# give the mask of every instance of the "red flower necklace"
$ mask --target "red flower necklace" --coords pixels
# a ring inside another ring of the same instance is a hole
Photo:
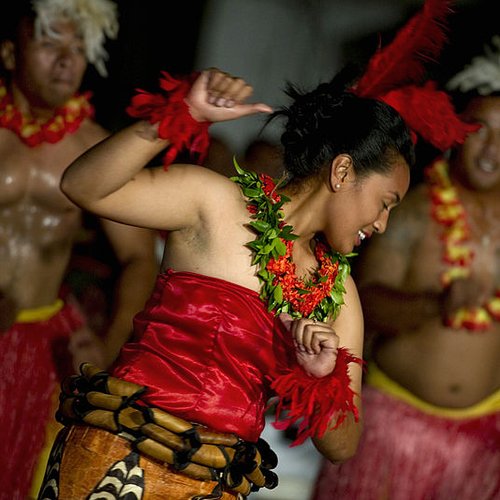
[[[274,274],[273,285],[279,286],[282,291],[283,300],[291,304],[292,310],[296,311],[303,317],[309,317],[322,301],[331,294],[338,273],[339,261],[334,262],[327,252],[327,247],[322,243],[318,241],[315,248],[315,255],[320,265],[314,277],[306,281],[296,276],[296,265],[292,262],[293,241],[285,241],[286,249],[286,253],[276,259],[271,257],[267,263],[266,270]]]
[[[264,174],[258,174],[241,169],[235,161],[235,167],[239,175],[231,179],[238,183],[248,200],[248,209],[253,219],[250,224],[257,234],[256,239],[247,244],[254,252],[253,264],[260,264],[258,275],[262,285],[260,295],[262,299],[268,301],[268,309],[276,314],[284,312],[294,317],[308,317],[323,321],[336,317],[344,301],[345,281],[350,272],[350,265],[346,256],[332,251],[323,241],[316,241],[315,254],[319,267],[310,279],[302,279],[296,276],[296,266],[292,260],[293,242],[298,236],[292,233],[293,227],[285,224],[281,207],[289,199],[276,193],[276,185],[272,178]]]
[[[443,242],[443,261],[448,268],[441,274],[441,284],[446,287],[454,280],[469,277],[474,253],[468,244],[470,237],[470,230],[465,209],[459,198],[458,193],[449,176],[447,162],[443,159],[439,159],[426,169],[426,179],[430,188],[431,200],[431,213],[435,221],[443,227],[441,238]],[[500,321],[500,289],[498,289],[493,297],[488,300],[483,306],[470,309],[462,308],[446,320],[446,326],[458,329],[463,328],[473,331],[483,331],[489,328],[493,320]]]
[[[77,131],[84,119],[94,117],[94,109],[89,101],[91,94],[90,92],[75,95],[62,107],[55,110],[53,117],[46,121],[42,122],[32,117],[25,116],[14,104],[11,95],[7,89],[3,80],[0,79],[0,127],[8,129],[15,133],[19,138],[22,141],[30,147],[35,147],[44,142],[51,143],[55,143],[59,141],[68,133],[73,133]]]

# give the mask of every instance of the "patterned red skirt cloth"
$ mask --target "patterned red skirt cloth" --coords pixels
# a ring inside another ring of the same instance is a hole
[[[472,407],[457,410],[432,407],[424,402],[413,404],[409,402],[410,394],[399,386],[394,390],[396,384],[379,371],[376,378],[384,382],[377,387],[367,384],[363,387],[364,429],[362,439],[355,457],[341,465],[334,465],[325,460],[321,466],[312,500],[500,500],[500,391]]]
[[[175,416],[158,408],[146,405],[142,399],[148,388],[112,376],[90,363],[83,363],[80,368],[80,374],[66,378],[61,385],[60,403],[56,416],[57,420],[65,425],[59,434],[52,448],[39,496],[39,500],[99,500],[124,499],[158,500],[162,499],[183,500],[227,500],[243,498],[263,487],[273,489],[277,484],[277,475],[270,470],[277,466],[277,456],[261,438],[255,443],[242,441],[237,435],[217,432]]]
[[[22,311],[18,320],[10,330],[0,335],[0,354],[2,373],[0,380],[0,437],[1,449],[0,500],[25,500],[30,497],[33,473],[40,454],[45,444],[46,429],[49,422],[58,425],[54,418],[54,394],[58,393],[60,380],[67,374],[72,362],[67,351],[67,345],[70,334],[83,324],[83,320],[79,312],[69,305],[63,305],[58,301],[54,306]]]
[[[130,444],[126,439],[105,430],[94,427],[78,425],[65,429],[61,435],[65,440],[60,444],[66,448],[62,460],[58,465],[59,469],[58,494],[46,486],[40,500],[56,499],[61,500],[128,498],[135,498],[143,500],[186,500],[198,497],[208,498],[218,486],[217,481],[203,481],[191,478],[170,468],[164,463],[134,452]],[[213,497],[222,500],[233,500],[241,498],[229,492],[223,492]],[[111,493],[116,490],[120,491],[119,498]],[[82,468],[80,464],[88,464]]]

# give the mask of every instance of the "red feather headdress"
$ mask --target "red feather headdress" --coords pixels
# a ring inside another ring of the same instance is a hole
[[[386,102],[398,111],[411,129],[415,140],[417,134],[437,148],[443,151],[458,144],[463,143],[468,133],[477,130],[477,125],[463,122],[458,118],[448,94],[437,89],[437,85],[432,81],[422,84],[425,74],[425,63],[437,60],[447,39],[446,32],[446,18],[451,12],[451,0],[427,0],[421,10],[400,29],[391,43],[385,48],[380,47],[370,60],[363,75],[352,90],[358,96],[377,99]]]

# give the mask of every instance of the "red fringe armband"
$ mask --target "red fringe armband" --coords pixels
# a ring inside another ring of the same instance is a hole
[[[171,164],[179,153],[185,149],[189,150],[190,154],[197,157],[198,162],[202,163],[206,156],[209,145],[208,127],[212,122],[199,122],[192,117],[185,99],[189,92],[193,83],[198,77],[200,73],[194,73],[181,80],[174,79],[166,72],[162,71],[162,76],[159,81],[160,87],[166,93],[154,94],[138,89],[136,95],[132,98],[131,103],[126,109],[127,113],[133,117],[148,120],[151,124],[159,123],[158,132],[159,138],[168,139],[170,144],[163,159],[165,169]]]
[[[299,422],[297,438],[293,441],[292,446],[301,445],[308,437],[322,437],[326,431],[335,429],[343,422],[350,411],[357,422],[359,418],[359,412],[353,401],[355,393],[350,387],[350,378],[348,372],[348,364],[352,362],[363,364],[362,360],[344,348],[339,348],[335,368],[328,376],[318,378],[310,376],[298,365],[276,376],[271,386],[277,394],[279,399],[276,409],[276,419],[272,426],[279,430],[284,430]]]

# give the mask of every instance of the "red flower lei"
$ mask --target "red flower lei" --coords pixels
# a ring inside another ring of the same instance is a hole
[[[42,122],[32,117],[27,117],[20,112],[14,104],[11,95],[8,91],[3,80],[0,79],[0,127],[8,129],[15,133],[19,139],[30,147],[35,147],[44,142],[51,143],[55,143],[59,141],[68,133],[73,133],[77,131],[84,119],[94,117],[94,109],[89,100],[91,96],[90,92],[75,95],[62,107],[55,110],[53,117],[46,121]]]
[[[458,196],[457,190],[449,178],[447,161],[439,159],[426,169],[426,179],[430,188],[431,200],[431,213],[435,221],[444,228],[441,236],[443,243],[443,262],[448,266],[441,276],[442,287],[447,287],[454,280],[469,277],[474,253],[468,244],[470,237],[470,230],[465,209]],[[500,321],[500,289],[497,289],[495,295],[486,302],[483,306],[470,309],[462,308],[446,320],[446,326],[457,329],[463,328],[473,331],[483,331],[489,328],[493,320]]]
[[[294,317],[308,317],[323,321],[336,317],[343,303],[344,283],[350,271],[350,266],[346,256],[332,251],[322,241],[316,241],[315,254],[319,267],[312,278],[304,280],[296,276],[296,266],[292,260],[293,241],[298,237],[292,233],[292,227],[285,224],[282,218],[281,206],[289,199],[277,193],[274,180],[268,175],[244,171],[234,162],[239,175],[231,178],[240,185],[244,194],[248,199],[248,210],[254,216],[251,225],[258,235],[256,239],[247,245],[254,251],[254,264],[260,264],[259,278],[262,283],[260,297],[268,302],[268,308],[277,314],[284,312]]]
[[[327,297],[331,294],[338,273],[339,261],[334,262],[327,252],[327,248],[322,242],[316,242],[315,255],[320,265],[314,277],[310,280],[306,281],[296,276],[296,265],[292,262],[293,241],[290,240],[285,242],[286,248],[286,254],[277,258],[271,258],[267,264],[266,268],[270,273],[274,274],[273,284],[281,287],[283,295],[283,299],[291,304],[293,310],[299,313],[304,317],[310,316],[319,304]]]

